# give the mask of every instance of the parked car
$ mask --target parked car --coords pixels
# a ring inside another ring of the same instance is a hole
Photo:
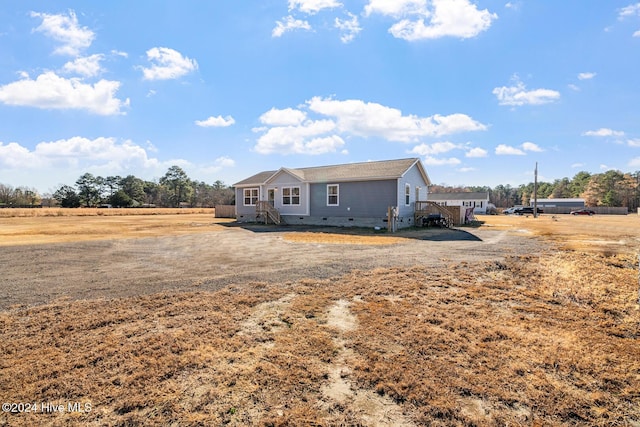
[[[574,210],[569,213],[572,215],[587,215],[592,216],[590,215],[595,215],[595,213],[593,210],[585,209],[577,209],[579,210]]]
[[[522,205],[518,205],[511,207],[504,210],[503,211],[504,214],[509,214],[507,215],[514,214],[515,214],[517,210],[523,207]]]
[[[520,207],[515,209],[514,214],[519,215],[533,215],[534,211],[534,207],[528,206],[524,206],[526,207]],[[537,212],[538,214],[542,214],[543,213],[543,209],[539,208],[537,208]]]

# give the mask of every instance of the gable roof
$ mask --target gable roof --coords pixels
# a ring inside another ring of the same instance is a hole
[[[428,199],[432,201],[459,200],[486,200],[490,197],[488,192],[453,192],[449,193],[428,193]]]
[[[278,171],[267,171],[259,173],[235,184],[236,187],[251,185],[260,185],[265,184],[280,171],[286,172],[298,178],[302,181],[311,183],[324,182],[359,181],[365,181],[401,178],[410,168],[416,164],[426,184],[430,184],[429,178],[418,157],[405,159],[365,162],[304,168],[282,168]]]
[[[264,171],[243,180],[233,185],[235,186],[258,185],[264,184],[270,177],[274,175],[278,171]]]

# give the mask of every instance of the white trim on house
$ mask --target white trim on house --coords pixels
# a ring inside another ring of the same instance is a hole
[[[281,200],[282,206],[300,206],[301,190],[301,186],[282,186],[281,189]],[[297,202],[294,201],[297,197]]]
[[[404,198],[405,206],[410,206],[411,204],[411,184],[409,183],[405,183],[405,184]]]
[[[246,206],[256,206],[257,203],[260,199],[260,188],[258,187],[253,187],[249,188],[244,188],[243,191],[243,205]],[[247,200],[249,200],[249,203],[247,203]],[[255,191],[255,195],[254,197],[254,193]]]
[[[428,196],[428,200],[432,201],[442,206],[460,206],[465,209],[469,208],[473,208],[475,214],[486,214],[489,206],[489,192],[455,192],[453,193],[430,193]]]
[[[339,206],[339,184],[327,184],[327,206]],[[331,194],[329,190],[332,186],[336,188],[336,190],[335,194]],[[330,199],[331,197],[335,197],[336,199],[336,203],[330,203]]]

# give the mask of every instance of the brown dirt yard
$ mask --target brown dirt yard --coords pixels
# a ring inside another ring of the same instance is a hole
[[[361,229],[301,228],[236,224],[205,213],[184,214],[0,217],[0,425],[272,425],[453,426],[514,425],[640,425],[640,311],[638,307],[638,254],[640,250],[640,219],[637,215],[580,217],[543,215],[539,218],[499,216],[480,217],[483,225],[452,230],[432,229],[402,231],[392,235]]]

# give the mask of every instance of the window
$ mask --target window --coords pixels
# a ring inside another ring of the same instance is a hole
[[[410,205],[410,184],[405,184],[405,205],[408,206]]]
[[[248,189],[244,189],[244,205],[247,206],[254,206],[257,204],[259,196],[259,189],[257,188],[246,188]]]
[[[300,187],[282,187],[282,201],[283,205],[300,205]]]
[[[339,185],[327,185],[327,205],[330,206],[338,206],[339,204]]]

